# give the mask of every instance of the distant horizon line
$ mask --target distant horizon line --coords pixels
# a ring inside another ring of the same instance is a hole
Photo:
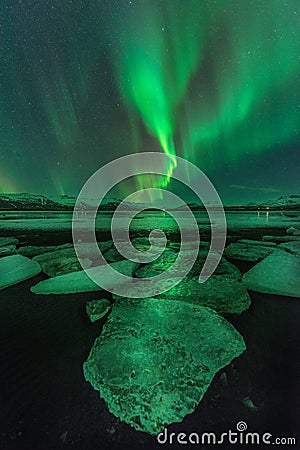
[[[224,207],[251,206],[255,207],[264,206],[264,202],[270,202],[278,200],[282,198],[299,198],[300,201],[300,194],[282,194],[278,193],[272,200],[269,196],[263,200],[257,200],[259,201],[251,200],[246,201],[248,202],[235,201],[227,202],[223,202]],[[65,198],[72,199],[76,200],[77,196],[76,195],[62,194],[35,194],[22,191],[24,192],[0,192],[0,196],[18,196],[25,195],[29,197],[41,197],[49,199],[53,201],[53,199]],[[117,197],[106,197],[106,203],[114,202],[118,201],[119,202],[125,201],[121,198]],[[194,204],[200,207],[204,205],[203,204],[194,200],[187,200],[186,203],[190,204]],[[140,204],[151,205],[151,202],[123,202],[128,204],[133,203]],[[91,200],[95,201],[99,199],[95,198],[88,198],[85,200]],[[157,201],[157,206],[159,203]]]

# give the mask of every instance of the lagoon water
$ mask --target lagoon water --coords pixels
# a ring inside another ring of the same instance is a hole
[[[152,449],[161,448],[155,437],[136,431],[109,413],[107,407],[98,394],[83,377],[82,366],[106,319],[91,324],[85,313],[85,302],[96,298],[94,293],[40,296],[30,293],[30,287],[47,276],[40,274],[34,278],[0,291],[0,339],[2,343],[0,380],[1,416],[0,448],[21,450],[80,449]],[[247,422],[248,432],[271,433],[273,437],[296,437],[299,441],[300,353],[300,336],[298,320],[300,309],[299,299],[250,292],[252,303],[251,308],[240,316],[228,318],[244,338],[248,350],[216,376],[202,401],[194,413],[186,417],[183,422],[168,427],[168,432],[200,433],[213,431],[218,434],[235,428],[239,421]],[[0,236],[17,236],[21,245],[54,245],[71,241],[72,214],[68,212],[1,212],[0,223]],[[228,228],[229,242],[242,238],[260,239],[264,235],[283,235],[288,227],[299,224],[299,218],[286,216],[279,212],[265,212],[226,213]],[[150,212],[135,218],[132,229],[139,235],[146,230],[161,227],[175,237],[176,229],[174,222],[162,213]],[[209,219],[203,212],[195,214],[204,240],[209,240]],[[110,213],[105,211],[97,221],[97,229],[102,236],[109,234]],[[99,297],[111,298],[109,293],[99,293]],[[219,448],[231,448],[230,444],[221,444]],[[243,271],[250,267],[241,264],[239,268]],[[181,444],[173,444],[171,448],[182,448]],[[246,446],[235,444],[235,448],[242,449]],[[84,221],[84,216],[77,219]]]
[[[49,230],[66,231],[71,229],[73,214],[68,211],[57,212],[49,211],[0,211],[0,232],[26,230]],[[227,225],[229,230],[243,229],[272,228],[286,228],[300,223],[300,210],[298,218],[294,211],[295,216],[286,216],[283,211],[279,211],[259,210],[261,211],[230,212],[226,212],[226,217]],[[137,230],[146,229],[159,228],[171,231],[176,230],[176,225],[174,221],[168,214],[161,211],[149,211],[138,213],[133,220],[132,229]],[[110,227],[111,219],[113,213],[109,211],[101,211],[97,216],[96,225],[98,230],[106,230]],[[204,228],[209,225],[209,219],[207,213],[195,211],[194,214],[196,220],[199,225]],[[84,223],[89,217],[87,212],[79,212],[75,217],[76,221]],[[122,215],[126,218],[126,211]],[[183,219],[185,214],[180,213]]]

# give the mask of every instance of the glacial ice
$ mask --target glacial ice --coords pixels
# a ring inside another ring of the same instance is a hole
[[[3,289],[33,277],[40,273],[41,269],[40,265],[36,262],[26,257],[19,255],[13,255],[1,258],[0,259],[0,289]]]
[[[0,247],[0,257],[2,257],[12,255],[16,253],[16,246],[14,245],[8,245]]]
[[[41,265],[44,272],[51,277],[53,277],[82,270],[81,265],[77,257],[73,244],[67,244],[65,247],[61,246],[50,252],[40,254],[32,258]],[[93,245],[81,243],[79,247],[81,247],[81,256],[85,259],[86,267],[92,266],[95,260],[99,265],[101,259],[99,253],[95,251]],[[103,252],[109,249],[112,245],[112,241],[105,241],[98,244]]]
[[[183,302],[163,301],[152,298],[142,299],[122,299],[115,303],[101,334],[96,340],[88,358],[84,365],[84,377],[100,394],[107,404],[110,412],[139,431],[156,434],[169,424],[182,421],[185,416],[193,412],[203,397],[216,373],[241,354],[246,348],[243,339],[230,323],[209,308]]]
[[[99,291],[103,289],[97,284],[83,271],[76,272],[73,272],[58,276],[42,281],[31,287],[31,291],[36,294],[41,294],[45,295],[50,294],[64,294],[95,291]],[[104,264],[103,266],[93,267],[87,270],[86,272],[96,276],[100,279],[111,282],[111,288],[117,287],[116,280],[113,276],[109,280],[109,266]],[[130,261],[121,261],[110,265],[112,267],[116,270],[128,276],[132,276],[138,264]]]
[[[264,245],[270,242],[258,244],[257,241],[254,241],[254,244],[249,241],[239,242],[230,244],[229,246],[225,248],[224,252],[224,256],[230,259],[240,261],[257,262],[261,260],[275,251],[276,251],[276,244],[270,245]]]
[[[263,293],[295,297],[300,298],[300,258],[294,255],[288,253],[282,250],[275,252],[267,257],[243,275],[242,282],[247,289]]]
[[[178,279],[179,283],[170,289],[169,287],[174,279],[170,279],[157,283],[157,288],[164,287],[166,291],[154,297],[163,301],[170,300],[174,302],[181,301],[192,304],[196,306],[202,306],[209,307],[219,313],[230,314],[240,314],[250,307],[251,301],[246,289],[243,284],[233,279],[228,278],[225,276],[212,275],[205,283],[199,283],[198,278],[192,278],[190,279],[186,277],[182,280]],[[139,293],[138,288],[140,291],[140,298],[149,296],[147,284],[143,284],[142,286],[138,287],[134,284],[135,294]],[[113,298],[118,299],[118,295],[113,294]]]
[[[106,299],[100,299],[98,300],[94,300],[87,302],[86,306],[86,310],[87,314],[91,321],[92,322],[99,320],[105,316],[109,310],[110,310],[111,306],[110,302]]]
[[[18,245],[18,239],[13,237],[0,237],[0,247],[1,247],[9,245]]]

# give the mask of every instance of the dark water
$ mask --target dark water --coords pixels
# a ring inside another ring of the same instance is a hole
[[[39,296],[30,294],[30,286],[43,279],[45,275],[41,275],[0,292],[0,324],[1,364],[0,379],[1,425],[0,448],[4,450],[107,449],[208,448],[213,446],[171,444],[170,446],[158,444],[155,437],[136,431],[110,414],[98,393],[83,379],[82,366],[95,339],[100,333],[105,320],[91,324],[85,312],[85,301],[95,298],[95,293],[62,295]],[[252,300],[251,308],[239,317],[228,317],[245,339],[247,351],[229,366],[217,375],[195,413],[186,417],[183,422],[168,427],[168,433],[191,433],[236,431],[236,422],[245,421],[252,432],[271,433],[274,437],[296,437],[299,443],[291,448],[300,448],[300,369],[300,334],[299,329],[300,301],[292,298],[250,293]],[[23,244],[65,243],[69,233],[48,232],[30,234],[15,232]],[[259,408],[254,411],[245,406],[242,402],[248,395]],[[216,445],[220,448],[263,448],[255,445]],[[256,232],[247,230],[241,237],[260,238],[265,231]]]

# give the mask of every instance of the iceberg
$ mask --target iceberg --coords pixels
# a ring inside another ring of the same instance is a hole
[[[123,299],[115,303],[101,334],[96,340],[88,358],[83,367],[85,379],[90,382],[94,389],[99,391],[100,397],[104,399],[111,413],[137,430],[153,434],[159,433],[169,424],[182,421],[184,417],[194,411],[203,397],[216,373],[245,351],[246,346],[243,339],[230,323],[209,308],[194,305],[184,302],[163,301],[152,298],[142,299]]]
[[[295,297],[300,298],[300,258],[294,255],[288,253],[282,250],[275,253],[267,257],[243,275],[242,282],[247,289],[263,293]]]
[[[26,257],[19,255],[13,255],[0,258],[0,289],[3,289],[33,277],[40,273],[41,269],[40,265],[36,262]]]
[[[116,280],[112,275],[110,280],[109,277],[110,275],[109,266],[105,264],[102,266],[93,267],[84,271],[73,272],[58,276],[42,281],[31,287],[31,293],[47,295],[50,294],[64,294],[85,292],[98,291],[103,290],[100,286],[93,281],[88,275],[89,274],[94,277],[96,277],[100,280],[105,279],[106,283],[109,281],[112,290],[116,285]],[[111,264],[111,267],[127,276],[132,276],[138,264],[130,261],[123,261]]]
[[[98,300],[94,300],[87,302],[86,306],[86,310],[87,314],[91,321],[92,322],[94,322],[101,319],[102,318],[107,314],[111,307],[109,300],[105,299],[100,299]]]
[[[230,278],[223,276],[213,275],[205,283],[199,283],[198,278],[185,278],[181,280],[178,278],[178,283],[174,287],[170,287],[176,278],[164,280],[157,283],[157,290],[164,286],[165,292],[156,295],[155,298],[159,299],[163,302],[167,300],[175,302],[180,301],[197,306],[203,306],[208,307],[222,314],[240,314],[251,306],[251,301],[248,293],[245,287],[242,283]],[[140,298],[147,297],[151,291],[151,285],[149,291],[146,282],[138,288],[133,282],[132,287],[132,291],[136,295],[140,293]],[[113,298],[117,299],[121,297],[113,293]],[[124,288],[128,289],[128,285],[124,285]]]

